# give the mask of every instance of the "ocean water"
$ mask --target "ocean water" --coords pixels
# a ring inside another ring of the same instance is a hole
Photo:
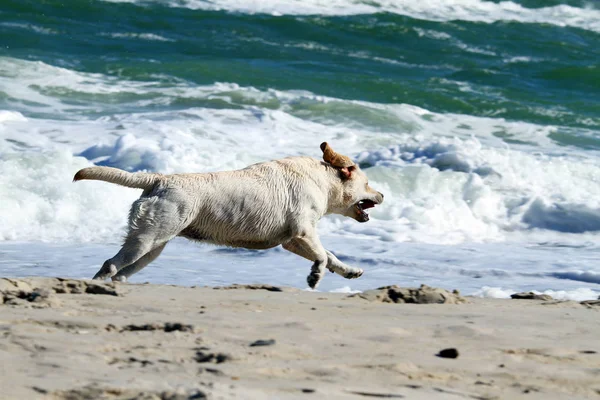
[[[339,217],[325,217],[318,226],[325,246],[346,262],[366,269],[362,278],[350,281],[328,273],[319,290],[355,291],[390,284],[439,286],[481,296],[506,297],[515,291],[534,290],[567,299],[593,299],[600,293],[600,4],[592,0],[543,0],[495,1],[471,0],[326,0],[167,0],[46,0],[4,0],[0,6],[0,276],[46,275],[88,278],[120,248],[129,205],[140,192],[101,182],[71,183],[74,172],[87,165],[109,165],[130,171],[201,172],[240,168],[252,163],[293,155],[321,156],[319,145],[324,140],[359,163],[387,201],[371,211],[371,222],[363,224]],[[265,251],[220,248],[174,239],[159,259],[132,277],[132,281],[192,285],[262,282],[305,288],[310,263],[279,248]]]

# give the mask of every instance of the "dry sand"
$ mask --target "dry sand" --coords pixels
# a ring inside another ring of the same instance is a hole
[[[42,278],[0,279],[0,397],[4,399],[203,399],[362,399],[385,398],[426,399],[600,399],[600,306],[595,301],[584,304],[543,299],[527,300],[463,299],[456,294],[425,288],[409,290],[393,287],[356,295],[311,292],[260,285],[226,289],[124,284],[99,284],[87,281]],[[441,358],[437,354],[448,347],[458,350],[458,358]],[[438,304],[410,304],[393,302],[442,302]]]

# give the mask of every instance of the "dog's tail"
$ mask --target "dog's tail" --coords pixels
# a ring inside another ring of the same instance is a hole
[[[153,187],[163,176],[162,174],[154,173],[147,173],[141,172],[131,173],[120,169],[109,167],[97,166],[95,167],[90,167],[79,170],[74,176],[73,181],[86,180],[97,180],[104,181],[132,188],[149,189]]]

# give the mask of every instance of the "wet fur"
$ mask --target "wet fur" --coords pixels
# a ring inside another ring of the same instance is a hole
[[[377,203],[382,203],[383,195],[369,187],[366,176],[358,167],[344,168],[334,167],[329,163],[308,157],[291,157],[283,159],[256,164],[241,170],[209,173],[164,175],[151,173],[131,173],[110,167],[93,167],[80,170],[75,176],[75,180],[101,180],[144,190],[142,196],[132,204],[129,216],[129,228],[123,247],[114,257],[106,261],[93,279],[124,280],[147,265],[158,256],[168,241],[176,236],[221,245],[254,249],[266,249],[281,245],[286,249],[313,262],[307,281],[310,287],[316,287],[323,275],[326,268],[347,278],[358,278],[363,271],[343,263],[321,245],[316,230],[317,221],[326,214],[341,214],[360,220],[354,206],[358,201],[367,199]]]

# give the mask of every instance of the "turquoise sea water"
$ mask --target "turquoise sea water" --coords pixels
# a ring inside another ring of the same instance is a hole
[[[597,134],[600,124],[600,34],[597,30],[543,23],[525,23],[503,20],[490,23],[457,20],[432,21],[386,12],[344,16],[247,14],[238,12],[202,10],[163,5],[159,2],[118,3],[99,1],[19,1],[3,1],[0,27],[1,55],[17,59],[34,60],[80,72],[99,73],[112,78],[148,82],[169,86],[179,79],[198,86],[227,81],[259,89],[302,90],[329,97],[383,103],[407,103],[435,112],[490,116],[534,123],[564,126],[565,132],[557,134],[555,140],[562,144],[598,149]],[[116,107],[152,96],[152,92],[140,97],[126,93],[91,96],[72,90],[43,91],[73,105],[97,105],[95,112],[109,114]],[[167,106],[153,108],[226,107],[218,102],[200,102],[182,96]],[[20,110],[19,104],[6,93],[2,97],[2,107]],[[536,8],[549,3],[524,1],[522,6]],[[589,15],[591,22],[600,12],[591,2],[586,3],[595,14]],[[565,2],[575,7],[583,2]],[[556,23],[562,22],[557,10]]]
[[[0,7],[0,176],[0,236],[11,255],[9,274],[36,274],[30,259],[15,257],[14,246],[28,243],[45,259],[53,246],[88,246],[99,257],[86,267],[94,271],[120,242],[128,206],[136,192],[97,183],[70,184],[73,171],[92,163],[132,170],[150,169],[168,173],[239,168],[253,162],[297,154],[319,156],[318,144],[325,139],[360,162],[376,186],[386,193],[386,204],[373,211],[371,223],[363,227],[335,217],[320,225],[324,239],[336,244],[338,253],[352,258],[356,240],[363,248],[363,261],[382,270],[364,281],[375,285],[404,280],[411,269],[396,265],[406,246],[416,245],[423,252],[405,251],[424,272],[413,277],[415,282],[431,279],[473,291],[484,286],[518,289],[523,266],[472,264],[468,246],[476,246],[480,254],[517,253],[535,278],[525,288],[560,290],[599,290],[600,272],[595,262],[600,222],[600,2],[526,0],[510,2],[470,0],[380,1],[322,0],[245,2],[232,0],[116,1],[85,0],[3,1]],[[561,253],[565,247],[581,249],[558,263],[545,251],[530,253],[525,249],[541,247]],[[304,278],[285,280],[283,271],[276,281],[302,287]],[[431,244],[441,256],[435,262],[423,256]],[[303,260],[287,259],[304,276]],[[187,279],[175,272],[167,280],[181,284]],[[60,273],[78,276],[79,271],[62,265]],[[146,277],[163,278],[149,267]],[[252,281],[252,269],[240,278]],[[193,253],[193,245],[178,243]],[[227,282],[226,271],[216,281]],[[340,279],[332,287],[348,284]]]

